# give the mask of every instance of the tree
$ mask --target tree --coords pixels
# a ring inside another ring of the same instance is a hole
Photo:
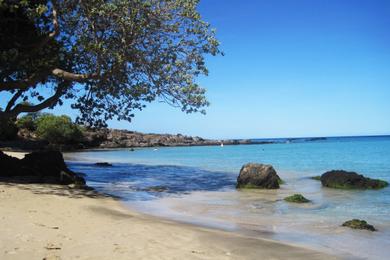
[[[60,116],[57,116],[49,114],[46,114],[41,116],[36,119],[36,133],[38,137],[49,142],[53,144],[62,144],[77,143],[82,140],[83,136],[81,129],[78,125],[74,124],[69,117],[64,115]]]
[[[135,109],[142,110],[148,102],[156,100],[163,101],[180,108],[185,112],[204,112],[204,107],[208,105],[205,95],[205,90],[195,83],[196,76],[209,74],[204,61],[206,54],[216,55],[220,53],[214,31],[209,24],[203,21],[197,11],[198,0],[52,0],[0,0],[0,92],[11,94],[7,103],[1,109],[0,116],[4,119],[14,118],[21,113],[35,112],[61,104],[66,98],[73,101],[72,107],[81,111],[76,121],[91,126],[104,126],[106,121],[113,118],[131,121]]]

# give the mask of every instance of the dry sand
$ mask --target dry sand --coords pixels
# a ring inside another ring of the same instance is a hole
[[[10,156],[15,157],[19,159],[23,159],[26,153],[24,152],[15,152],[3,151],[4,153]]]

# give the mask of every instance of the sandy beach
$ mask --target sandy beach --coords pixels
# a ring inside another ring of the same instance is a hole
[[[90,191],[73,190],[63,186],[28,184],[3,183],[0,186],[0,224],[1,228],[0,241],[0,259],[260,259],[332,259],[327,255],[306,249],[267,240],[248,238],[232,233],[208,229],[177,223],[148,216],[133,212],[122,206],[121,202],[112,198]]]

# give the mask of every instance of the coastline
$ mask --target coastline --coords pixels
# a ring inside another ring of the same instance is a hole
[[[130,259],[190,259],[258,259],[260,255],[264,259],[328,259],[337,258],[316,251],[265,239],[251,238],[229,232],[204,228],[163,219],[146,215],[127,209],[116,199],[91,191],[72,190],[64,186],[53,185],[0,183],[0,224],[3,228],[1,236],[0,251],[0,259]]]

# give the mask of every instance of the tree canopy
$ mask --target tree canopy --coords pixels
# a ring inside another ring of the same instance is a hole
[[[35,112],[61,104],[66,99],[72,99],[72,107],[81,111],[77,121],[92,126],[102,126],[108,119],[131,120],[135,109],[142,109],[146,103],[159,100],[181,108],[185,112],[204,112],[204,107],[208,105],[205,95],[205,90],[195,82],[196,76],[209,74],[205,64],[205,54],[216,55],[220,53],[214,31],[209,24],[202,20],[197,10],[198,0],[50,0],[0,0],[0,92],[10,93],[9,101],[1,107],[0,115],[14,117],[21,113]]]

